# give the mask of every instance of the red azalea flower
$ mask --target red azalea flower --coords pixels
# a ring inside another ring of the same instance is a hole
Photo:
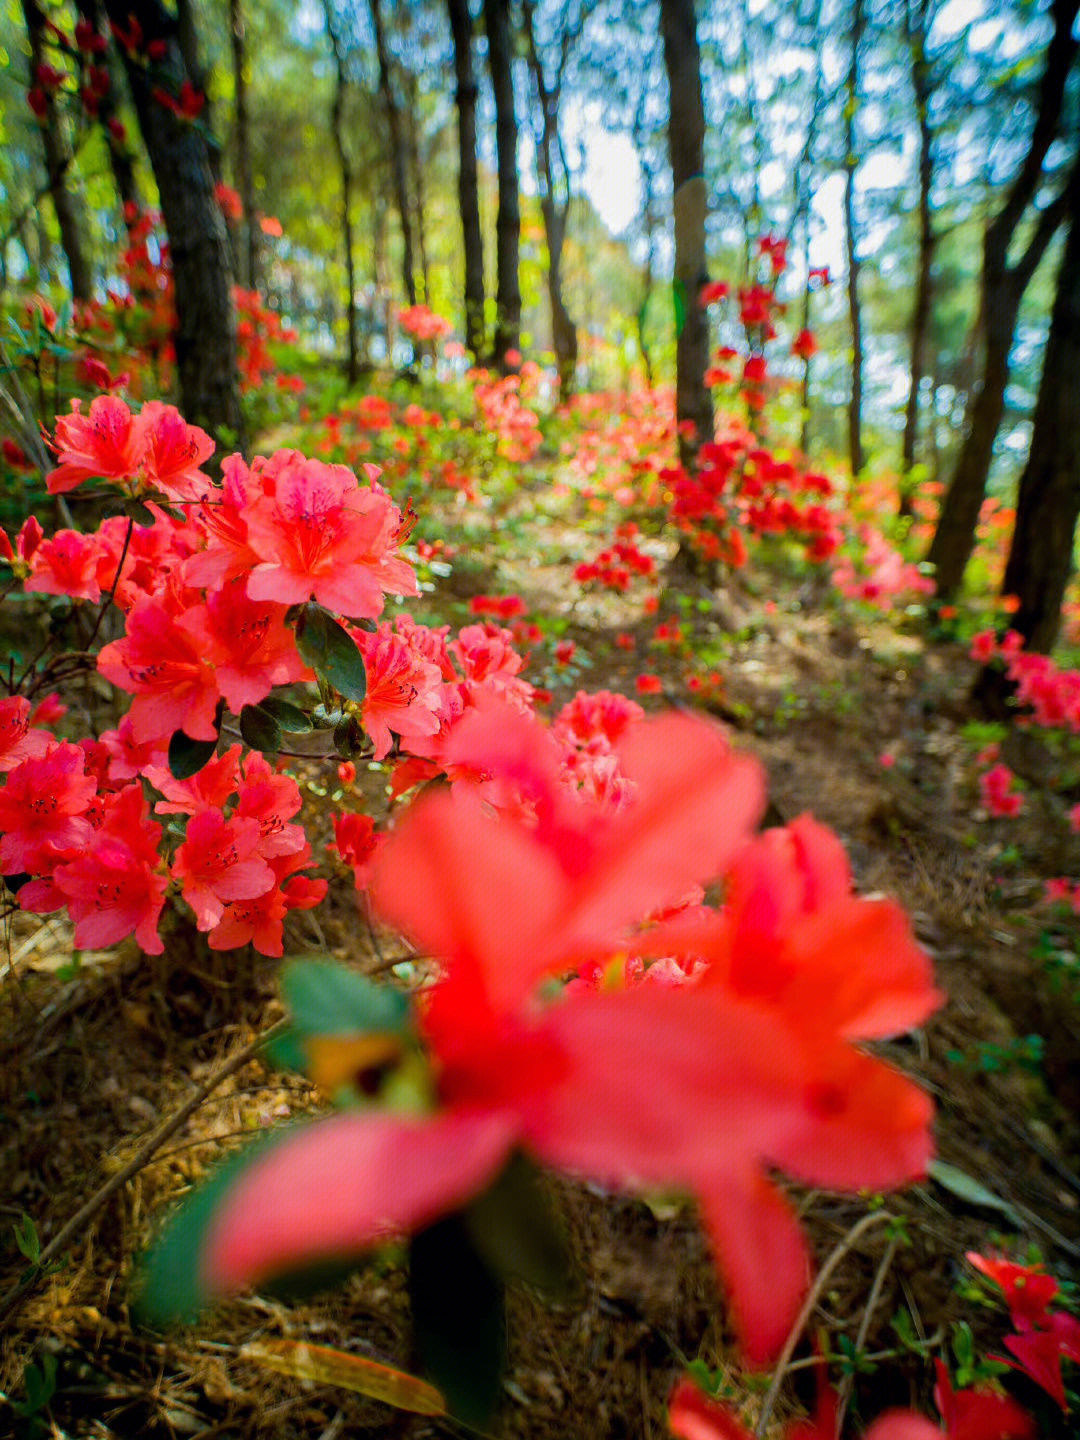
[[[121,484],[129,483],[136,474],[142,457],[142,439],[128,406],[116,396],[98,396],[91,403],[88,414],[82,414],[80,400],[72,400],[72,413],[56,420],[55,445],[60,463],[47,477],[47,488],[51,494],[70,491],[87,480],[97,478]]]
[[[4,874],[48,872],[59,851],[83,848],[89,841],[92,833],[87,814],[98,787],[94,778],[85,774],[85,756],[79,746],[65,742],[53,745],[42,755],[29,757],[9,771],[6,785],[0,789],[0,869]]]
[[[172,876],[182,882],[183,897],[195,912],[199,931],[209,931],[221,921],[227,902],[253,899],[268,892],[275,884],[275,873],[258,852],[262,836],[258,822],[250,818],[236,817],[227,820],[220,811],[205,810],[192,817],[188,823],[185,841],[178,848],[172,864]]]
[[[129,713],[136,743],[168,738],[181,728],[193,739],[209,740],[216,737],[215,715],[219,692],[215,669],[195,639],[180,626],[163,601],[148,596],[136,602],[128,616],[126,636],[105,646],[97,655],[98,671],[117,687],[135,696]]]
[[[30,702],[24,697],[16,695],[0,700],[0,772],[8,771],[30,758],[43,756],[55,739],[46,731],[32,728],[32,718]]]
[[[357,1252],[386,1236],[419,1228],[481,1189],[518,1145],[556,1168],[629,1187],[677,1186],[697,1194],[749,1353],[762,1360],[782,1342],[805,1291],[809,1265],[797,1222],[765,1172],[775,1165],[809,1182],[849,1189],[894,1185],[925,1172],[931,1103],[909,1081],[852,1045],[920,1022],[937,1002],[927,963],[895,905],[853,899],[837,842],[816,830],[769,842],[757,864],[774,866],[778,897],[801,875],[800,901],[785,899],[793,925],[775,933],[752,889],[735,917],[705,917],[692,940],[710,966],[697,986],[640,986],[624,991],[563,993],[555,1004],[541,1001],[543,983],[617,951],[633,924],[730,868],[764,803],[762,778],[754,761],[734,755],[717,729],[683,715],[636,726],[619,755],[635,797],[611,816],[566,790],[553,738],[535,720],[497,706],[459,722],[448,744],[448,762],[500,770],[530,802],[531,820],[492,816],[473,786],[423,797],[394,830],[375,865],[374,907],[424,951],[443,959],[442,979],[426,993],[421,1023],[435,1062],[440,1109],[424,1117],[344,1114],[296,1131],[252,1161],[208,1224],[198,1271],[206,1298],[318,1257]]]
[[[131,785],[105,798],[104,817],[94,835],[89,855],[58,867],[53,879],[64,897],[75,926],[74,944],[81,949],[104,949],[133,933],[145,954],[161,954],[164,947],[157,928],[167,886],[167,877],[158,873],[161,826],[149,819],[147,802],[139,785]]]

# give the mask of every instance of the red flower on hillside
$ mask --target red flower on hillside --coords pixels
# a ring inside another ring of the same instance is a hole
[[[98,671],[117,687],[135,696],[129,712],[135,741],[139,744],[168,737],[181,728],[193,739],[209,740],[216,737],[215,713],[219,695],[215,669],[196,639],[185,631],[163,601],[148,597],[137,601],[127,618],[127,635],[103,647],[97,658]]]
[[[129,483],[138,472],[142,441],[131,412],[123,401],[114,396],[98,396],[91,402],[88,414],[83,414],[79,399],[72,400],[72,413],[56,420],[55,445],[60,463],[47,477],[47,488],[51,494],[70,491],[90,479],[101,479],[121,484]]]
[[[228,902],[251,900],[271,890],[275,883],[275,873],[259,852],[261,833],[258,822],[249,818],[234,817],[227,820],[220,811],[203,810],[188,821],[186,837],[173,858],[172,876],[182,882],[183,897],[195,912],[198,930],[209,931],[220,922]]]
[[[66,858],[65,851],[82,849],[89,841],[92,833],[87,813],[98,788],[96,780],[85,773],[85,756],[80,747],[66,742],[53,745],[43,756],[32,756],[10,770],[6,783],[0,790],[0,873],[50,873],[58,858]]]

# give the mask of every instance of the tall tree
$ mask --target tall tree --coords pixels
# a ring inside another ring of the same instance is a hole
[[[98,93],[97,115],[108,149],[110,163],[126,223],[131,225],[144,206],[136,178],[134,159],[119,112],[118,95],[119,75],[114,42],[111,37],[106,37],[106,49],[96,57],[96,64],[104,68],[109,77],[109,84]],[[76,0],[76,8],[81,20],[99,35],[105,30],[101,0]]]
[[[216,434],[225,427],[243,446],[243,425],[237,381],[235,320],[231,297],[231,258],[224,220],[216,199],[205,132],[175,111],[184,106],[184,83],[191,85],[180,48],[176,20],[158,0],[106,0],[106,10],[118,34],[127,38],[120,44],[131,93],[156,182],[170,248],[177,317],[175,344],[182,405],[187,419]]]
[[[408,304],[415,307],[417,301],[413,244],[413,230],[409,195],[407,139],[397,96],[392,59],[388,43],[382,8],[382,0],[369,0],[375,37],[379,76],[379,88],[383,103],[390,147],[390,160],[393,188],[402,237],[402,277]]]
[[[73,153],[55,87],[49,84],[39,85],[37,76],[49,67],[46,49],[46,17],[37,0],[22,0],[31,53],[32,81],[42,98],[40,131],[45,157],[48,187],[58,222],[61,246],[68,264],[72,295],[77,301],[89,301],[92,293],[92,271],[85,245],[75,197],[68,183]]]
[[[509,353],[519,351],[522,301],[519,276],[520,208],[517,157],[518,130],[515,107],[512,62],[513,53],[508,0],[484,0],[484,15],[488,44],[488,60],[495,101],[498,186],[498,209],[496,227],[497,312],[492,361],[500,368],[507,369]]]
[[[256,221],[249,126],[244,19],[241,0],[229,0],[230,31],[235,99],[235,126],[237,173],[240,193],[244,211],[243,234],[245,243],[241,258],[241,280],[251,290],[259,287],[258,227]]]
[[[1036,114],[1028,149],[1002,204],[984,233],[980,309],[983,351],[981,377],[968,408],[965,435],[943,503],[927,558],[936,568],[936,591],[944,599],[957,591],[974,544],[977,523],[1003,413],[1010,372],[1010,358],[1021,299],[1066,211],[1066,190],[1035,213],[1022,250],[1010,264],[1012,244],[1046,178],[1044,163],[1058,132],[1067,79],[1079,45],[1072,31],[1080,6],[1077,0],[1052,0],[1054,26],[1036,100]]]
[[[660,0],[661,29],[670,96],[669,145],[672,172],[675,240],[674,266],[677,340],[676,359],[676,412],[680,430],[680,453],[684,464],[693,465],[700,445],[713,437],[714,422],[711,393],[705,383],[709,341],[707,314],[698,301],[707,279],[705,231],[707,193],[704,171],[704,141],[705,129],[700,60],[693,0]]]
[[[909,391],[905,411],[901,467],[903,477],[908,477],[914,467],[918,434],[920,392],[927,369],[929,332],[932,306],[933,263],[937,240],[931,207],[934,161],[930,106],[932,86],[928,48],[928,0],[905,0],[905,35],[910,55],[910,71],[919,135],[919,189],[918,194],[919,244],[916,288],[912,311]],[[911,485],[901,482],[900,515],[912,514]]]
[[[323,0],[327,29],[335,61],[335,85],[331,113],[331,130],[341,176],[342,236],[346,274],[347,374],[350,387],[355,384],[359,375],[354,234],[352,220],[353,170],[344,135],[344,113],[348,82],[344,41],[335,14],[333,0]]]
[[[578,3],[573,16],[566,5],[561,9],[558,42],[558,57],[553,76],[549,80],[538,41],[534,0],[522,0],[522,12],[528,57],[539,104],[539,122],[536,140],[540,204],[548,252],[548,286],[553,342],[562,398],[567,399],[573,388],[578,358],[578,331],[566,307],[562,284],[562,258],[570,207],[570,178],[559,125],[559,110],[568,61],[588,14],[584,3]]]
[[[458,194],[463,236],[464,260],[464,300],[466,345],[478,363],[485,352],[486,336],[484,316],[485,297],[483,247],[479,207],[476,136],[476,108],[478,89],[473,61],[473,24],[468,0],[447,0],[454,52],[459,151]]]
[[[863,0],[853,0],[844,118],[845,150],[843,170],[845,179],[844,204],[848,302],[851,333],[851,386],[848,410],[849,457],[853,478],[862,472],[865,462],[862,434],[863,369],[864,360],[861,305],[859,290],[860,266],[856,228],[855,182],[858,159],[856,144],[856,120],[860,103],[859,70],[859,53],[865,28],[865,12]]]
[[[1049,653],[1057,639],[1064,596],[1074,563],[1074,539],[1080,508],[1080,159],[1076,159],[1067,192],[1068,228],[1059,273],[1027,461],[1020,479],[1013,536],[1003,582],[1003,594],[1016,596],[1020,603],[1010,622],[1032,650]]]

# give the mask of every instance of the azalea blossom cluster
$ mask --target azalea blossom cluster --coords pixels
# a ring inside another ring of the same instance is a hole
[[[285,1133],[250,1161],[217,1198],[183,1282],[195,1303],[287,1270],[354,1254],[390,1236],[419,1229],[490,1185],[513,1151],[523,1149],[542,1163],[619,1188],[675,1187],[696,1195],[746,1352],[758,1362],[776,1353],[806,1292],[811,1262],[797,1219],[769,1172],[845,1191],[896,1186],[923,1174],[930,1154],[930,1100],[911,1082],[857,1045],[920,1024],[939,1002],[926,957],[894,902],[856,898],[839,840],[806,815],[784,829],[753,833],[764,803],[763,776],[755,760],[735,754],[716,727],[684,715],[642,720],[623,701],[580,696],[552,728],[504,700],[476,707],[453,728],[442,749],[445,766],[466,780],[416,800],[372,858],[370,894],[373,912],[438,962],[437,976],[416,1005],[414,1024],[430,1065],[430,1102],[417,1114],[378,1108],[323,1118]],[[565,739],[608,736],[620,780],[616,795],[566,784]],[[155,1276],[174,1295],[177,1258],[166,1243],[145,1287],[153,1311]],[[723,904],[706,904],[704,886],[723,880]]]
[[[252,941],[267,953],[281,954],[281,922],[288,910],[318,903],[326,884],[297,874],[311,864],[311,848],[294,817],[301,805],[295,780],[271,773],[263,757],[232,747],[187,781],[174,778],[165,753],[178,731],[194,741],[216,742],[223,713],[258,704],[277,686],[315,679],[287,622],[288,606],[316,602],[354,621],[375,622],[387,594],[416,594],[415,573],[397,552],[408,523],[372,474],[362,483],[352,472],[285,451],[247,464],[237,455],[223,461],[224,482],[215,486],[200,468],[214,448],[208,437],[170,407],[152,401],[135,415],[117,396],[98,396],[85,414],[77,403],[56,425],[58,464],[47,479],[52,493],[69,492],[91,479],[104,480],[133,496],[154,493],[185,508],[184,519],[151,501],[152,526],[112,517],[91,534],[63,530],[46,540],[32,518],[2,551],[26,588],[93,601],[108,593],[125,616],[125,632],[97,655],[98,671],[133,700],[119,727],[75,745],[30,724],[30,702],[18,695],[3,701],[10,768],[0,799],[0,860],[5,874],[29,877],[18,891],[22,907],[46,912],[66,905],[76,924],[76,944],[107,945],[133,933],[147,952],[161,951],[157,925],[169,885],[191,908],[213,947],[228,948]],[[426,662],[410,650],[403,668],[400,637],[357,631],[371,674],[364,722],[382,754],[389,745],[391,723],[429,735],[440,724],[423,705]],[[153,812],[186,816],[184,837],[171,854],[139,781],[161,793]],[[484,644],[464,648],[476,665],[485,663]],[[409,719],[410,699],[424,720]]]
[[[841,534],[836,514],[824,503],[834,492],[827,476],[803,469],[792,460],[782,459],[758,443],[748,431],[735,429],[726,437],[701,446],[698,467],[692,474],[679,465],[661,472],[670,496],[669,517],[693,549],[704,558],[740,568],[749,556],[745,536],[792,536],[805,546],[807,558],[818,563],[829,558],[839,546]]]
[[[425,305],[416,305],[399,310],[397,318],[399,324],[404,331],[418,341],[429,342],[437,340],[450,333],[452,329],[451,323]]]
[[[1050,1308],[1061,1295],[1061,1286],[1039,1266],[1024,1266],[1006,1259],[967,1253],[968,1262],[1003,1291],[1015,1333],[1005,1336],[1003,1342],[1011,1357],[1006,1363],[1027,1375],[1051,1396],[1064,1411],[1068,1409],[1062,1372],[1062,1359],[1080,1363],[1080,1319],[1064,1310]]]
[[[921,571],[917,564],[906,561],[901,553],[875,525],[865,522],[857,527],[855,534],[855,552],[841,556],[833,567],[832,578],[834,586],[845,597],[858,600],[881,609],[888,609],[898,597],[933,594],[933,580]]]
[[[599,552],[593,560],[579,563],[574,570],[574,579],[584,587],[594,585],[620,593],[628,592],[635,577],[655,580],[657,569],[655,560],[637,545],[638,527],[632,522],[625,522],[617,527],[613,543]]]
[[[1049,656],[1023,650],[1023,636],[1011,629],[999,640],[994,630],[985,630],[973,636],[970,649],[971,658],[985,664],[1003,660],[1007,677],[1016,685],[1015,699],[1019,705],[1030,707],[1030,722],[1048,728],[1064,728],[1075,734],[1080,733],[1080,671],[1063,669]]]

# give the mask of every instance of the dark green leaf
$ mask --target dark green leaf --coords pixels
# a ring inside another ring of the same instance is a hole
[[[366,695],[367,678],[362,655],[355,641],[340,623],[322,607],[310,602],[301,611],[296,622],[296,638],[298,651],[306,663],[319,674],[345,698],[359,703]]]
[[[555,1301],[566,1299],[570,1288],[570,1258],[565,1238],[543,1191],[541,1173],[523,1154],[515,1154],[495,1182],[461,1212],[471,1239],[491,1269],[499,1276],[517,1278],[539,1289]]]
[[[30,881],[32,877],[29,873],[21,872],[20,873],[5,875],[3,878],[3,882],[7,890],[13,894],[17,893],[21,887]]]
[[[445,1397],[450,1414],[475,1429],[485,1429],[498,1400],[505,1363],[505,1292],[501,1281],[493,1275],[474,1245],[461,1214],[444,1218],[413,1237],[410,1247],[409,1291],[416,1344],[426,1372]]]
[[[277,720],[261,704],[249,704],[242,707],[239,718],[239,727],[242,738],[251,749],[267,754],[276,754],[281,748],[283,732]]]
[[[313,729],[312,721],[304,710],[288,701],[271,695],[259,702],[259,708],[269,713],[284,732],[292,734],[310,733]]]
[[[356,716],[344,715],[335,727],[333,737],[335,749],[343,759],[352,759],[362,752],[364,740],[364,731]]]
[[[216,754],[217,740],[196,740],[189,736],[182,730],[177,730],[170,739],[168,749],[168,762],[170,771],[174,778],[181,780],[190,778],[199,772]]]
[[[681,334],[685,325],[687,316],[687,289],[684,281],[676,278],[673,283],[673,296],[675,320],[675,329],[677,338]]]

